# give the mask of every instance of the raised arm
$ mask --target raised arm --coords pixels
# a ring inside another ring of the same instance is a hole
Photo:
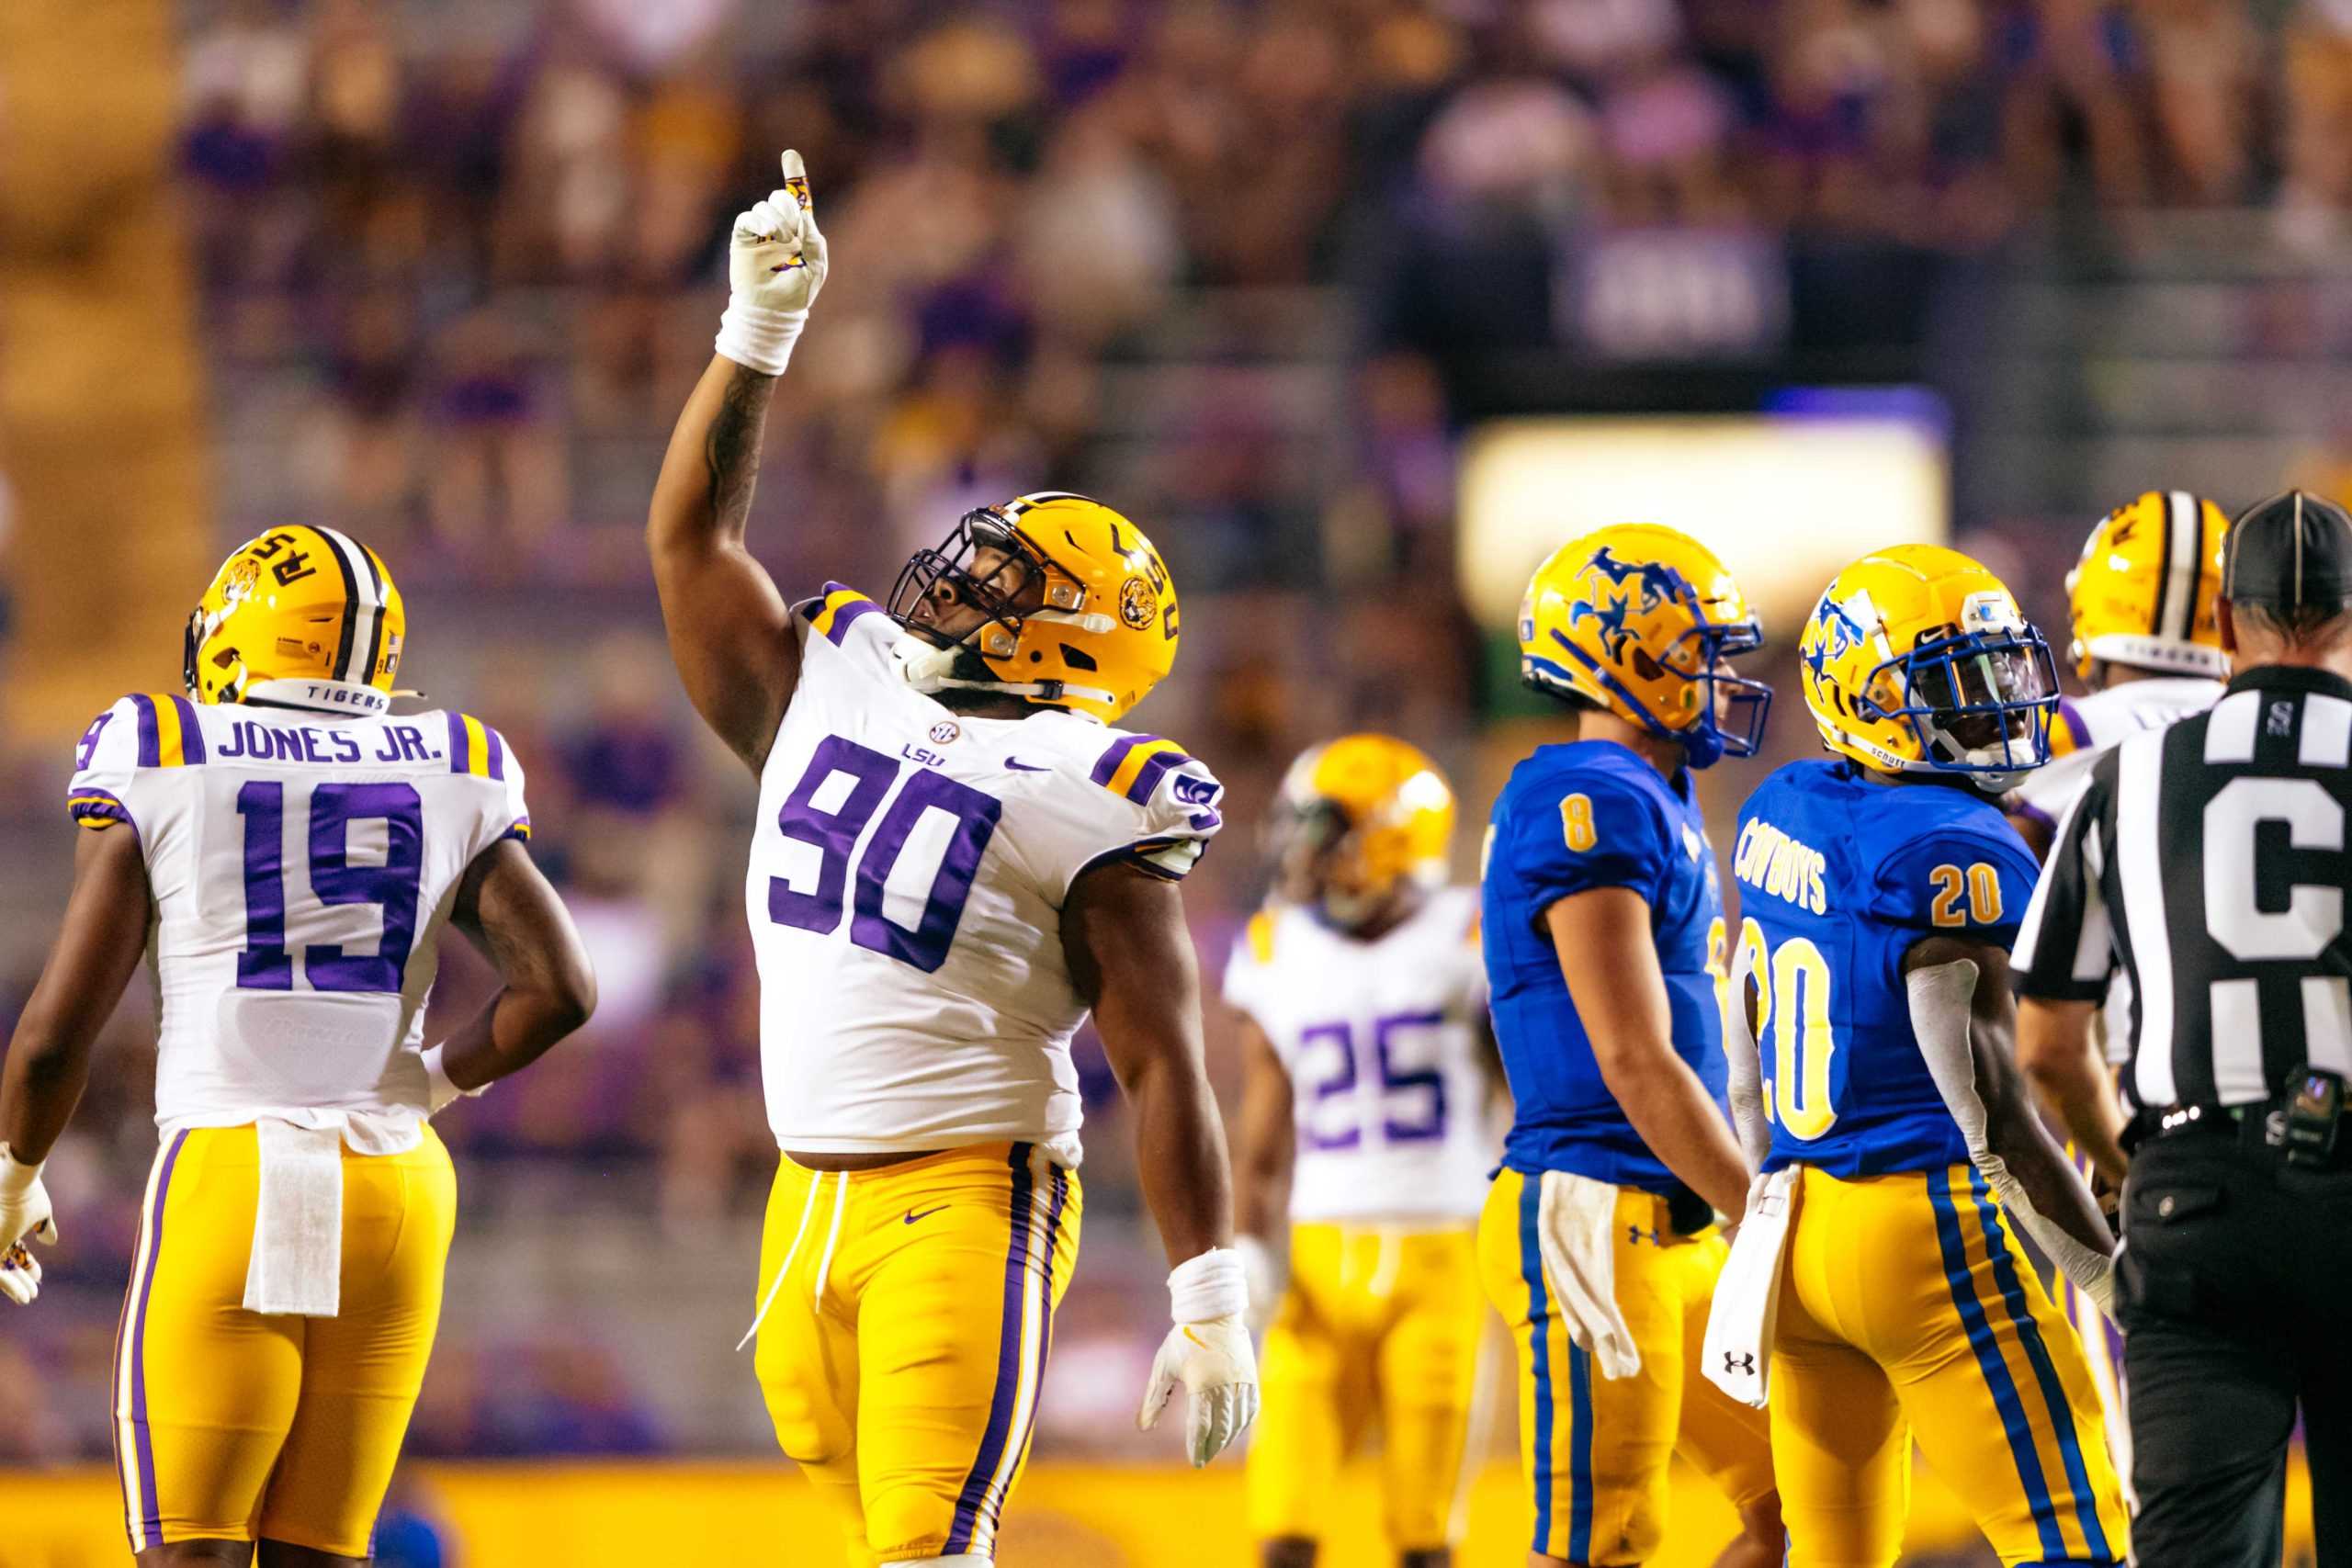
[[[475,1016],[426,1055],[435,1109],[454,1094],[472,1093],[526,1066],[588,1020],[595,1006],[595,982],[585,950],[563,903],[519,842],[503,839],[474,860],[462,882],[451,919],[490,960],[501,977],[502,987]]]
[[[798,677],[799,651],[786,601],[744,543],[770,399],[828,269],[825,244],[810,212],[806,177],[796,152],[784,153],[785,186],[737,218],[730,243],[731,295],[712,361],[697,383],[674,428],[651,499],[646,538],[673,653],[690,698],[715,732],[755,770],[762,765]]]
[[[1197,965],[1176,885],[1115,860],[1086,873],[1074,885],[1063,913],[1063,942],[1076,989],[1091,1007],[1108,1061],[1136,1111],[1138,1175],[1170,1261],[1173,1326],[1156,1357],[1137,1423],[1150,1428],[1179,1385],[1188,1390],[1187,1450],[1198,1466],[1233,1441],[1253,1418],[1259,1403],[1254,1355],[1243,1319],[1248,1304],[1242,1263],[1231,1247],[1231,1190],[1222,1124],[1204,1064]]]
[[[1611,886],[1576,893],[1549,906],[1546,919],[1572,1001],[1590,1040],[1604,1080],[1643,1141],[1679,1179],[1721,1213],[1736,1215],[1745,1210],[1750,1174],[1729,1126],[1698,1076],[1673,1049],[1669,999],[1652,936],[1649,904],[1635,889]]]

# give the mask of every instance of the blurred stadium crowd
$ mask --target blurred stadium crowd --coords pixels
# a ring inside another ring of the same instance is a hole
[[[475,6],[235,0],[185,7],[182,184],[201,282],[220,549],[280,517],[328,521],[368,538],[402,576],[421,684],[495,720],[529,770],[537,856],[563,884],[597,954],[605,1003],[584,1040],[444,1123],[469,1187],[468,1231],[532,1223],[578,1235],[633,1203],[711,1259],[722,1326],[750,1303],[750,1216],[774,1168],[757,1084],[756,984],[737,892],[749,784],[693,728],[658,642],[638,531],[671,418],[711,350],[726,222],[790,144],[808,157],[836,270],[776,409],[753,539],[787,586],[840,579],[875,592],[969,505],[1050,484],[1101,493],[1153,530],[1187,599],[1185,655],[1145,721],[1181,737],[1229,784],[1235,825],[1187,892],[1210,984],[1259,884],[1250,826],[1294,750],[1346,724],[1396,728],[1453,763],[1471,829],[1485,811],[1480,739],[1510,701],[1455,589],[1454,467],[1467,354],[1545,347],[1566,363],[1916,342],[1915,301],[1840,280],[1934,279],[2004,244],[2062,196],[2105,215],[2128,245],[2136,215],[2169,208],[2250,208],[2269,245],[2319,252],[2339,238],[2352,176],[2352,5],[2343,0],[1306,0],[1258,4],[1047,0],[952,9],[920,0],[570,0]],[[57,1375],[0,1378],[0,1461],[104,1452],[104,1365],[146,1162],[152,1021],[133,1002],[52,1179],[74,1247],[53,1273],[83,1305],[0,1346]],[[682,1425],[629,1362],[593,1332],[508,1341],[471,1325],[455,1297],[413,1444],[424,1453],[639,1452],[762,1434],[746,1368],[724,1366],[749,1419],[728,1431]],[[1738,277],[1758,254],[1811,260],[1794,288],[1611,306],[1605,241],[1641,236],[1625,266],[1656,267],[1661,236],[1688,236]],[[1073,1386],[1121,1347],[1114,1228],[1098,1218],[1057,1355]],[[1136,1210],[1113,1088],[1093,1059],[1088,1205],[1105,1219]],[[1994,558],[2050,565],[2080,539],[2010,516]],[[64,776],[56,749],[8,758],[18,797],[47,803]],[[467,1010],[487,976],[452,954],[437,1007]],[[14,1017],[39,954],[0,976],[0,1021]],[[1047,1401],[1069,1432],[1095,1424],[1099,1397]],[[66,831],[48,815],[11,819],[5,842]],[[1775,737],[1782,756],[1808,749],[1792,704]],[[47,909],[62,887],[16,888],[18,907]],[[2050,572],[2018,589],[2049,608]]]

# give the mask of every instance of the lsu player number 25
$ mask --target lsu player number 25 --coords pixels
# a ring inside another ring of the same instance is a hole
[[[759,1269],[755,1366],[780,1444],[838,1509],[853,1563],[986,1561],[1029,1441],[1053,1325],[1078,1248],[1080,1099],[1069,1045],[1088,1010],[1136,1114],[1140,1176],[1170,1258],[1172,1316],[1139,1416],[1148,1427],[1179,1385],[1190,1393],[1189,1454],[1204,1464],[1251,1419],[1258,1395],[1221,1126],[1202,1062],[1197,968],[1176,886],[1221,825],[1216,779],[1170,740],[1111,728],[1171,667],[1180,627],[1176,592],[1159,556],[1135,525],[1095,501],[1052,491],[968,513],[942,545],[909,560],[886,607],[840,585],[789,605],[743,543],[768,401],[829,265],[797,153],[785,153],[786,186],[737,219],[729,256],[734,288],[712,360],[682,414],[652,499],[648,538],[673,652],[695,707],[762,780],[745,896],[763,978],[763,1079],[781,1156]]]
[[[1267,1568],[1306,1568],[1315,1562],[1340,1461],[1377,1417],[1388,1536],[1403,1568],[1438,1568],[1450,1560],[1485,1311],[1476,1284],[1474,1226],[1495,1152],[1495,1088],[1475,890],[1443,884],[1454,814],[1453,793],[1428,757],[1385,735],[1351,735],[1307,750],[1286,773],[1277,810],[1279,864],[1274,900],[1249,922],[1226,970],[1225,998],[1239,1015],[1245,1060],[1237,1208],[1254,1303],[1270,1320],[1263,1349],[1264,1408],[1249,1454],[1248,1512]],[[1287,1289],[1274,1285],[1286,1255]]]
[[[1744,917],[1726,1021],[1736,1114],[1763,1168],[1710,1320],[1708,1375],[1770,1412],[1773,1451],[1795,1568],[1872,1568],[1895,1562],[1905,1520],[1912,1440],[1964,1503],[2004,1564],[2114,1564],[2126,1555],[2125,1520],[2085,1360],[2017,1242],[2019,1224],[2094,1294],[2106,1288],[2110,1240],[2091,1196],[2041,1122],[2008,1050],[2015,1021],[2005,958],[2034,886],[2034,863],[1996,801],[2043,759],[2056,682],[2047,649],[1997,578],[1963,554],[1905,545],[1856,561],[1829,584],[1808,621],[1798,649],[1808,708],[1835,760],[1792,762],[1767,778],[1743,807],[1733,858]]]
[[[390,713],[405,630],[404,606],[379,557],[335,530],[288,525],[248,542],[229,558],[193,615],[186,644],[185,693],[135,694],[99,715],[80,741],[66,805],[82,833],[73,892],[54,949],[11,1040],[0,1099],[0,1233],[56,1238],[40,1174],[85,1083],[93,1041],[147,949],[162,998],[155,1110],[163,1138],[148,1186],[116,1355],[113,1422],[130,1547],[145,1566],[247,1560],[276,1566],[363,1561],[431,1350],[454,1218],[454,1174],[428,1115],[532,1060],[588,1016],[594,983],[565,910],[524,850],[530,830],[520,765],[493,728],[458,712]],[[504,982],[488,1009],[440,1044],[420,1051],[439,938],[453,924],[481,944]],[[29,1302],[40,1270],[19,1252],[0,1266],[0,1292]]]

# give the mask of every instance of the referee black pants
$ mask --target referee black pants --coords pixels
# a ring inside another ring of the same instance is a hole
[[[2119,1288],[2138,1504],[2132,1534],[2138,1568],[2274,1568],[2279,1560],[2280,1504],[2287,1449],[2301,1405],[2312,1472],[2318,1568],[2352,1568],[2352,1169],[2312,1170],[2287,1166],[2274,1151],[2244,1145],[2229,1136],[2188,1134],[2150,1140],[2134,1158],[2125,1193],[2125,1245]]]

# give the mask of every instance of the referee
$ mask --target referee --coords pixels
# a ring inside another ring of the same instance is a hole
[[[2352,878],[2352,515],[2330,502],[2293,491],[2248,509],[2226,535],[2219,626],[2237,673],[2211,711],[2129,739],[2102,760],[2059,833],[2014,953],[2020,1061],[2108,1179],[2124,1188],[2117,1313],[2124,1332],[2138,1509],[2132,1540],[2140,1568],[2275,1568],[2279,1485],[2299,1404],[2306,1427],[2320,1568],[2352,1568],[2352,1126],[2344,1103],[2352,1061],[2352,943],[2346,928],[2346,890]],[[2132,982],[2132,1046],[2121,1106],[2090,1036],[2092,1016],[2118,968]]]

